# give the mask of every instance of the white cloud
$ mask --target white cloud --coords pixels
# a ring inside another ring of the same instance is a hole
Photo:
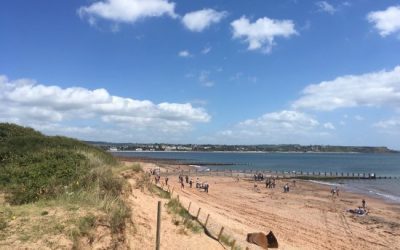
[[[90,90],[85,88],[76,87],[64,88],[57,86],[51,86],[43,85],[29,79],[21,79],[13,81],[8,80],[6,76],[0,76],[0,121],[8,121],[26,125],[37,124],[48,128],[57,124],[56,128],[63,126],[67,123],[81,122],[93,123],[99,126],[104,126],[109,128],[118,125],[123,130],[132,132],[142,130],[151,131],[155,137],[157,133],[171,133],[190,130],[195,123],[202,123],[210,121],[210,115],[202,108],[195,108],[189,103],[169,103],[165,102],[157,104],[147,100],[140,100],[110,95],[107,90],[103,89]]]
[[[215,82],[209,79],[210,73],[209,71],[201,71],[198,77],[198,79],[201,85],[205,86],[206,87],[210,87],[214,86]]]
[[[322,124],[312,116],[308,114],[291,110],[285,110],[277,112],[267,113],[255,119],[249,119],[238,123],[232,128],[218,132],[217,136],[226,141],[232,139],[236,143],[239,141],[257,143],[299,143],[303,142],[308,143],[314,139],[329,136],[329,130],[333,130],[334,126],[329,123]]]
[[[146,18],[153,17],[157,17],[167,15],[174,18],[177,16],[174,11],[175,7],[175,3],[167,0],[104,0],[102,1],[97,1],[88,6],[83,6],[78,9],[78,14],[83,18],[88,18],[89,23],[95,24],[97,19],[100,18],[116,22],[133,23],[139,20]]]
[[[223,18],[227,16],[227,12],[223,11],[219,12],[213,9],[204,9],[200,10],[188,13],[183,16],[182,21],[185,27],[191,31],[197,32],[201,32],[202,31],[213,24],[220,22]]]
[[[287,38],[293,35],[298,34],[294,26],[295,26],[292,20],[276,20],[265,17],[257,19],[255,22],[251,23],[250,20],[244,16],[232,22],[231,25],[233,29],[233,38],[238,39],[244,39],[244,41],[248,43],[248,50],[260,50],[266,53],[271,52],[273,45],[275,45],[274,41],[276,37],[283,37]]]
[[[397,108],[400,106],[400,66],[396,66],[393,70],[389,71],[384,70],[377,72],[369,73],[361,75],[349,75],[338,77],[331,81],[324,81],[320,83],[307,86],[303,91],[303,96],[294,102],[292,106],[294,108],[307,108],[317,110],[324,110],[328,111],[340,108],[345,108],[363,106],[371,107],[390,106]]]
[[[383,11],[378,11],[370,12],[367,16],[367,18],[369,22],[374,24],[374,26],[379,32],[382,37],[383,37],[387,36],[391,34],[400,32],[400,5],[398,6],[392,6]]]
[[[179,52],[178,55],[178,56],[183,57],[187,57],[185,58],[189,57],[192,57],[192,54],[187,50],[183,50]]]
[[[208,54],[211,50],[213,48],[209,47],[205,47],[201,52],[203,54]]]
[[[354,119],[358,121],[363,121],[365,118],[359,115],[356,115],[355,117],[354,115]]]
[[[319,1],[315,3],[318,8],[318,10],[322,12],[326,12],[330,14],[334,14],[337,10],[335,7],[326,1]]]
[[[325,123],[324,122],[323,127],[327,129],[335,130],[335,127],[332,123],[328,122],[329,123]]]
[[[375,127],[381,129],[380,133],[381,132],[384,133],[396,134],[400,134],[400,118],[394,118],[378,122],[372,125]]]

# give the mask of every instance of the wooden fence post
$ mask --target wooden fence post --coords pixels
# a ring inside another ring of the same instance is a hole
[[[205,229],[207,227],[208,219],[209,221],[210,214],[208,214],[204,225]]]
[[[235,249],[236,239],[234,239],[232,243],[231,249],[233,249],[231,250]]]
[[[222,235],[224,228],[225,227],[221,227],[221,229],[218,236],[218,240],[219,242]]]
[[[197,214],[196,219],[200,218],[199,217],[199,213],[200,215],[201,208],[199,208]]]
[[[156,250],[159,250],[160,248],[160,237],[161,229],[160,231],[161,223],[161,201],[158,201],[157,219],[157,224],[156,241]]]

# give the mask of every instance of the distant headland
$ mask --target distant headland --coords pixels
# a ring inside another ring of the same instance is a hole
[[[246,145],[229,145],[207,144],[181,144],[159,143],[116,143],[93,141],[86,141],[86,143],[100,147],[106,150],[113,151],[177,151],[182,152],[186,151],[205,152],[270,152],[272,153],[277,152],[288,153],[286,152],[303,153],[400,153],[399,151],[393,150],[383,146],[378,147],[366,146],[343,146],[321,145],[310,145],[288,144],[268,144]]]

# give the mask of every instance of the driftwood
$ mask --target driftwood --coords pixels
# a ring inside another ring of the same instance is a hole
[[[273,248],[278,248],[278,242],[271,230],[266,236],[263,232],[257,233],[251,233],[247,234],[247,241],[250,243],[256,244],[264,249]]]

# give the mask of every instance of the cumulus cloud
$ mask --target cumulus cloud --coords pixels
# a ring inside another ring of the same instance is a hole
[[[126,130],[132,129],[166,133],[173,132],[186,131],[192,129],[194,123],[202,123],[207,122],[211,119],[209,115],[203,108],[195,108],[189,103],[171,103],[165,102],[156,104],[148,100],[137,100],[129,98],[110,95],[106,89],[98,89],[92,90],[78,87],[62,88],[58,86],[51,86],[40,84],[33,80],[29,79],[8,80],[6,76],[0,76],[0,120],[27,125],[34,124],[42,124],[43,128],[49,128],[55,124],[60,124],[55,127],[63,125],[62,124],[86,121],[95,124],[108,127],[116,125]]]
[[[192,54],[187,50],[183,50],[179,52],[178,55],[178,56],[183,57],[187,57],[185,58],[189,57],[192,57]]]
[[[400,5],[396,6],[393,6],[389,7],[385,10],[381,11],[377,11],[371,12],[367,15],[367,19],[371,24],[372,22],[375,28],[376,28],[381,36],[384,37],[394,33],[399,33],[400,31]]]
[[[394,118],[386,120],[377,122],[378,123],[373,124],[373,126],[379,129],[381,129],[380,132],[385,133],[396,134],[400,134],[400,118]]]
[[[233,39],[244,39],[244,41],[248,43],[248,50],[260,50],[265,53],[269,53],[275,43],[274,41],[276,37],[282,37],[289,38],[289,37],[297,34],[297,31],[295,30],[295,26],[292,20],[279,20],[271,19],[267,17],[260,18],[251,24],[250,20],[244,16],[239,19],[235,20],[231,23],[233,30]]]
[[[195,11],[185,14],[182,19],[182,22],[187,29],[194,32],[200,32],[202,31],[213,24],[220,22],[223,18],[227,16],[227,12],[223,11],[219,12],[213,9],[203,9],[201,10]]]
[[[139,20],[146,18],[153,17],[159,17],[165,15],[175,18],[177,16],[174,11],[175,7],[175,3],[167,0],[104,0],[102,1],[97,1],[93,3],[88,6],[83,6],[78,9],[78,14],[83,18],[87,18],[90,24],[94,24],[98,18],[104,19],[116,22],[127,23],[134,23]]]
[[[319,1],[314,4],[319,8],[317,9],[321,12],[326,12],[330,14],[334,14],[337,10],[335,7],[326,1]]]
[[[335,128],[335,127],[332,123],[328,122],[329,123],[324,123],[323,126],[324,128],[334,130]]]
[[[396,66],[393,70],[388,71],[384,70],[360,75],[350,75],[342,76],[330,81],[324,81],[318,84],[313,84],[306,87],[302,93],[304,95],[294,102],[292,106],[294,108],[302,108],[328,111],[340,108],[346,108],[364,106],[370,107],[391,106],[397,108],[400,106],[400,66]]]
[[[333,125],[329,123],[322,124],[312,116],[308,114],[291,110],[285,110],[277,112],[267,113],[258,118],[245,120],[236,124],[233,128],[221,131],[217,135],[223,138],[230,138],[236,141],[255,141],[265,143],[298,143],[302,141],[309,141],[316,137],[329,135],[328,130],[334,129]]]

